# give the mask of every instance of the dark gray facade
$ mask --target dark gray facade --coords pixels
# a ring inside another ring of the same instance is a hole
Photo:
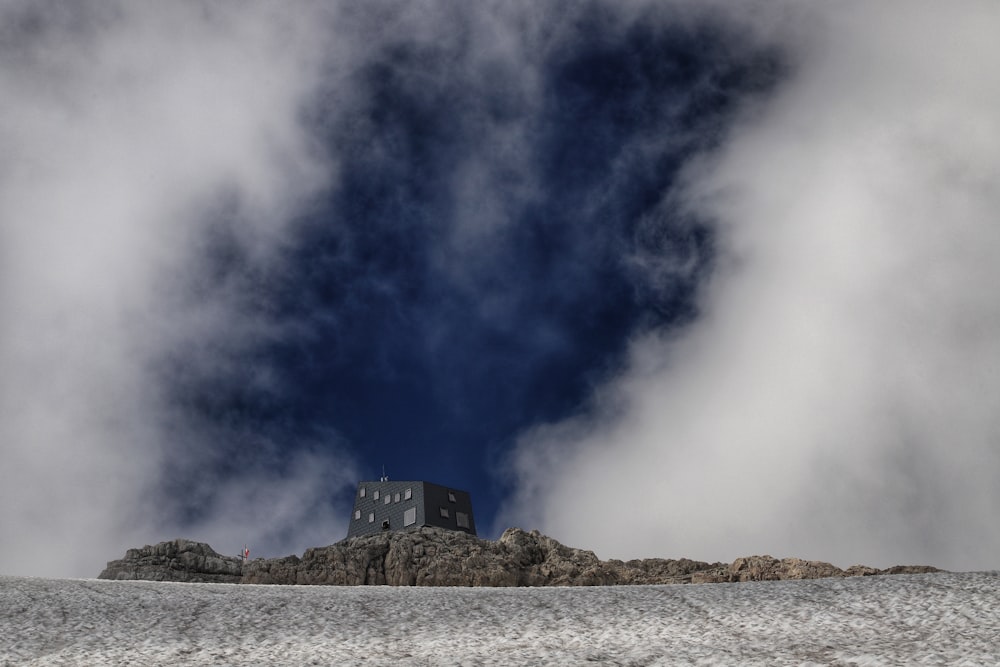
[[[359,482],[348,530],[348,538],[391,530],[408,530],[427,525],[476,534],[471,498],[468,492],[427,482],[417,481],[397,481],[382,480]]]

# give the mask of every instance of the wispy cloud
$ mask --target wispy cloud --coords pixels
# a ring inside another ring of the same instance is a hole
[[[772,7],[763,15],[773,23],[765,32],[785,45],[791,57],[789,77],[774,96],[729,130],[725,144],[688,165],[683,190],[673,203],[714,221],[718,249],[715,274],[700,294],[700,318],[678,335],[649,334],[633,342],[628,369],[598,391],[588,415],[526,432],[511,463],[519,490],[501,523],[526,523],[609,556],[682,555],[718,560],[756,552],[819,558],[842,563],[924,561],[955,569],[995,567],[1000,535],[992,518],[999,503],[1000,308],[996,296],[1000,232],[995,220],[1000,200],[1000,126],[995,113],[1000,93],[992,68],[999,55],[994,37],[1000,15],[988,2],[946,6],[930,3],[839,4],[822,8]]]

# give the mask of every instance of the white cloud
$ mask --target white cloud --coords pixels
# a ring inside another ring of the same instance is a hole
[[[701,295],[702,318],[677,336],[650,335],[634,343],[628,370],[598,393],[587,416],[525,433],[512,464],[519,491],[500,523],[524,523],[607,556],[686,556],[715,560],[759,552],[879,565],[919,561],[957,569],[996,567],[1000,535],[993,517],[1000,501],[996,479],[1000,469],[1000,310],[994,287],[1000,280],[1000,186],[999,80],[994,76],[1000,13],[991,3],[841,3],[804,11],[772,11],[769,32],[789,47],[791,75],[772,99],[735,126],[723,148],[690,166],[681,198],[692,210],[715,220],[719,246],[717,273]]]
[[[324,17],[310,4],[293,13],[265,3],[139,5],[135,3],[44,5],[6,3],[0,13],[4,67],[0,75],[0,257],[0,502],[0,572],[92,576],[124,547],[168,537],[176,519],[156,510],[165,500],[156,494],[165,462],[182,451],[190,455],[197,445],[177,442],[172,435],[181,432],[164,402],[156,367],[168,353],[193,340],[220,349],[238,349],[262,334],[258,324],[241,319],[239,295],[219,288],[206,295],[185,295],[206,230],[224,214],[251,260],[267,266],[295,213],[326,182],[334,168],[312,146],[301,116],[322,75]],[[251,480],[263,496],[289,484],[264,475]],[[343,468],[344,462],[318,458],[308,475]],[[274,526],[244,526],[250,538]],[[331,488],[344,480],[332,473]]]

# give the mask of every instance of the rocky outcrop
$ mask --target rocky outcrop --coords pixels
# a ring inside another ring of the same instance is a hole
[[[301,558],[296,556],[248,561],[221,556],[206,545],[181,539],[127,551],[124,559],[110,562],[99,578],[262,584],[436,586],[585,586],[759,581],[935,571],[925,567],[898,567],[883,571],[858,565],[843,571],[827,563],[791,558],[780,560],[765,555],[740,558],[729,565],[681,559],[601,560],[592,552],[568,547],[538,532],[510,528],[496,541],[483,540],[461,532],[426,527],[411,531],[383,533],[349,539],[329,546],[308,549]]]
[[[252,561],[244,567],[243,583],[355,585],[379,584],[413,586],[526,586],[605,585],[633,583],[666,583],[666,578],[684,577],[684,573],[711,565],[689,561],[674,566],[675,561],[633,561],[636,565],[599,560],[593,552],[571,548],[537,532],[510,528],[495,543],[460,532],[425,527],[411,532],[393,532],[355,538],[329,546],[307,550],[301,559],[294,557]]]
[[[129,549],[123,559],[109,562],[99,579],[170,581],[207,583],[240,583],[242,579],[242,562],[240,558],[222,556],[206,544],[182,539],[178,539],[138,549]]]
[[[896,566],[882,570],[861,565],[855,565],[843,570],[829,563],[795,558],[778,559],[765,555],[738,558],[727,567],[693,573],[692,583],[709,583],[814,579],[820,578],[866,576],[908,573],[926,573],[941,571],[936,568],[928,566]]]
[[[940,572],[940,569],[932,566],[912,565],[897,565],[878,571],[878,574],[888,575],[903,574],[923,574],[936,572]],[[856,567],[864,567],[862,566],[853,566]]]
[[[665,559],[653,558],[651,559],[632,560],[625,562],[613,560],[607,562],[617,567],[619,574],[619,583],[624,585],[643,584],[669,584],[692,583],[699,572],[718,571],[726,566],[721,563],[708,563],[686,559]]]

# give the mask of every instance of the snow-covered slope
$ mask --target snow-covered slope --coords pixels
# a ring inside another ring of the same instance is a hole
[[[0,665],[113,665],[188,664],[192,665],[349,664],[424,665],[597,664],[646,665],[709,664],[864,664],[1000,664],[1000,573],[939,574],[732,584],[575,588],[468,588],[310,587],[34,579],[0,577]]]

